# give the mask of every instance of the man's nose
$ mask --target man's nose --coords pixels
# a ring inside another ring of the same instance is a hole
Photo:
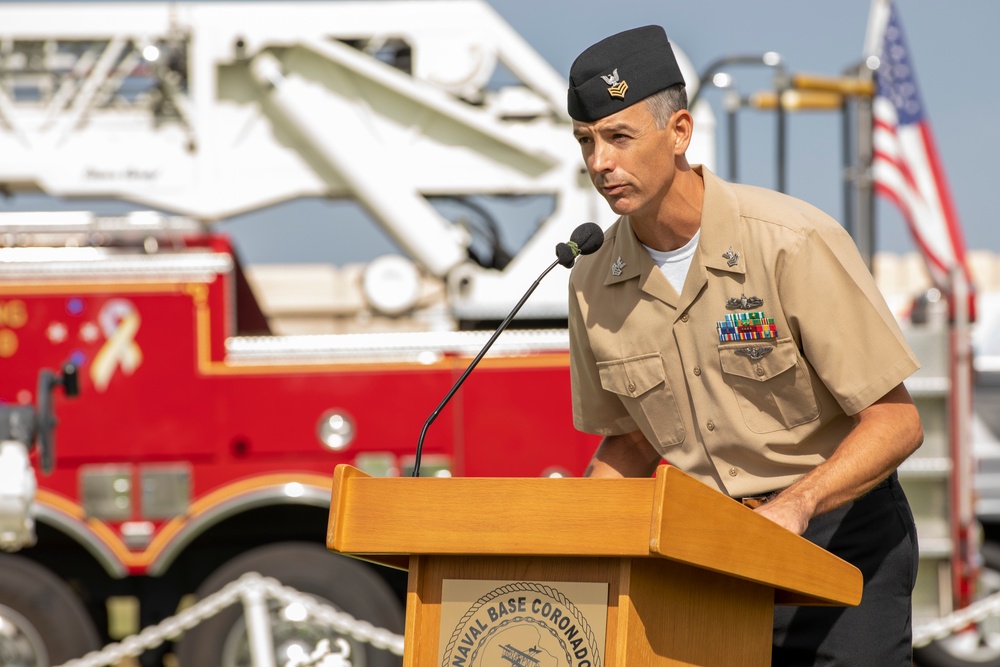
[[[615,166],[613,152],[610,146],[603,142],[595,142],[592,163],[592,170],[596,173],[605,173],[614,171]]]

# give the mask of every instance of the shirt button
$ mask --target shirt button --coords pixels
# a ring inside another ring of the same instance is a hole
[[[636,388],[635,384],[630,382],[627,387],[629,391],[629,392],[634,393],[634,392]]]
[[[706,426],[709,431],[713,431],[715,430],[715,426],[714,421],[709,420],[706,425]]]
[[[736,468],[735,467],[731,467],[728,472],[729,472],[729,475],[733,477],[737,476],[738,472]]]
[[[756,372],[757,376],[761,376],[765,375],[765,371],[762,367],[758,366],[756,368]]]
[[[700,367],[695,366],[697,367],[694,367],[693,372],[695,376],[700,376],[702,372],[700,368]]]
[[[684,313],[681,317],[681,321],[686,323],[687,322],[689,321],[689,317],[688,313]]]

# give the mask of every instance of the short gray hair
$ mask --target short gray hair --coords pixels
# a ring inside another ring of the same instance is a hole
[[[654,119],[656,126],[661,129],[665,128],[673,114],[682,109],[687,109],[688,103],[685,84],[678,84],[662,90],[649,96],[643,100]]]

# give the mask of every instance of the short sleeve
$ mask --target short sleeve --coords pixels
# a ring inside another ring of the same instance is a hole
[[[787,259],[780,277],[779,293],[785,315],[805,357],[847,414],[856,414],[881,398],[919,368],[919,364],[848,234],[839,227],[835,230],[812,231],[804,235]]]

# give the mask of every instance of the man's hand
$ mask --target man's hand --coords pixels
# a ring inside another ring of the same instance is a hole
[[[782,494],[771,501],[757,507],[754,511],[798,535],[802,535],[814,513],[813,509],[809,507],[799,498],[790,495],[785,499]]]

